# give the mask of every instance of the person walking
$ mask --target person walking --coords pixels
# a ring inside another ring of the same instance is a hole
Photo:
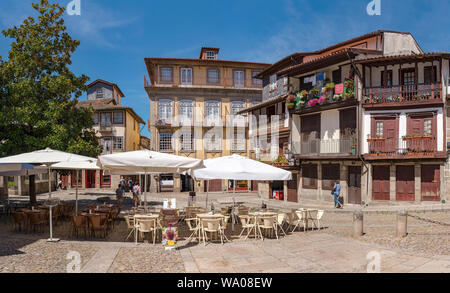
[[[116,198],[120,206],[122,206],[123,200],[123,196],[124,194],[121,184],[119,184],[117,189],[116,190]]]
[[[334,202],[335,208],[342,208],[343,205],[342,204],[339,200],[340,193],[341,189],[341,186],[338,181],[335,181],[335,182],[332,193],[334,197]]]
[[[120,183],[120,187],[122,190],[124,194],[125,192],[126,183],[125,180],[123,176],[121,176]]]
[[[128,190],[131,196],[132,196],[133,192],[133,189],[134,185],[132,180],[131,177],[128,181]]]
[[[133,200],[135,208],[137,208],[138,205],[140,205],[140,200],[139,196],[140,192],[140,187],[138,183],[137,183],[133,186],[132,191],[133,189]]]

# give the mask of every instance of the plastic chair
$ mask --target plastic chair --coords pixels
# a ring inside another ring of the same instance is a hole
[[[157,224],[156,219],[151,219],[147,220],[139,220],[136,226],[137,227],[138,235],[140,234],[142,239],[144,233],[153,233],[153,244],[155,244],[156,238]]]
[[[135,230],[135,222],[134,218],[133,218],[129,216],[126,216],[124,217],[127,225],[127,230],[128,228],[129,232],[125,240],[126,242],[133,233],[134,236]]]
[[[263,229],[264,231],[269,232],[270,237],[274,231],[275,234],[277,239],[278,239],[277,227],[277,217],[275,216],[263,216],[265,217],[261,217],[262,223],[258,225],[259,230],[260,229]]]
[[[298,218],[294,221],[295,225],[294,229],[291,231],[294,232],[299,225],[303,223],[304,230],[306,233],[306,220],[307,222],[306,216],[304,211],[296,211],[295,213],[297,217]]]
[[[223,236],[221,226],[222,219],[205,219],[203,220],[202,221],[202,229],[204,241],[204,245],[206,246],[206,241],[208,241],[208,232],[211,236],[211,241],[214,235],[220,235],[221,240],[221,244],[223,244]]]

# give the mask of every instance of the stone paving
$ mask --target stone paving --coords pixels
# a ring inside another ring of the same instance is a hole
[[[81,272],[118,273],[125,272],[140,273],[150,273],[165,272],[169,273],[250,272],[366,272],[368,263],[367,256],[369,252],[380,253],[381,272],[450,272],[450,214],[440,205],[426,205],[427,212],[412,213],[408,220],[408,236],[400,239],[395,237],[395,215],[387,212],[404,207],[379,207],[373,208],[374,213],[367,213],[364,220],[365,235],[357,239],[351,238],[352,218],[351,209],[347,205],[343,211],[327,207],[328,203],[312,203],[300,203],[301,207],[312,206],[326,209],[321,230],[295,232],[279,239],[267,239],[263,241],[251,239],[243,240],[235,238],[225,245],[188,243],[184,240],[179,241],[179,249],[175,251],[165,251],[161,245],[141,243],[136,246],[132,241],[128,242],[123,241],[127,234],[127,229],[124,222],[119,223],[105,241],[92,240],[88,241],[73,240],[69,237],[70,223],[63,223],[55,227],[55,235],[63,240],[58,243],[47,243],[44,239],[47,235],[12,232],[10,223],[6,220],[0,221],[0,272],[65,272],[68,263],[67,252],[77,251],[81,258]],[[169,197],[176,197],[178,206],[187,205],[187,194],[159,194],[150,196],[152,206],[161,204],[163,199]],[[110,193],[103,191],[80,191],[80,197],[82,205],[94,202],[97,197],[114,196]],[[254,194],[236,194],[236,199],[243,201],[249,206],[260,206],[261,200]],[[233,194],[210,194],[209,198],[219,209],[221,201],[230,201]],[[263,200],[271,207],[290,210],[294,205]],[[54,194],[64,200],[74,200],[74,191],[66,191]],[[180,225],[180,235],[183,240],[189,235],[186,225]],[[197,204],[201,206],[206,198],[200,194],[197,198]],[[238,224],[235,231],[241,231]],[[47,198],[43,194],[40,199]]]

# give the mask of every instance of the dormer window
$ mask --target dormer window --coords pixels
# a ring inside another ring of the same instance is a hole
[[[217,56],[215,51],[206,51],[206,59],[210,60],[214,60],[217,59]]]
[[[98,88],[100,89],[97,89],[96,94],[96,99],[103,99],[104,97],[103,93],[103,89],[102,88]]]

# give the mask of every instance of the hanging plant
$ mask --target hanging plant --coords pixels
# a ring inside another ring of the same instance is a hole
[[[317,99],[312,99],[308,101],[308,106],[312,107],[317,105],[319,102],[319,100]]]
[[[321,96],[319,99],[319,103],[322,104],[326,102],[326,97],[325,96]]]

